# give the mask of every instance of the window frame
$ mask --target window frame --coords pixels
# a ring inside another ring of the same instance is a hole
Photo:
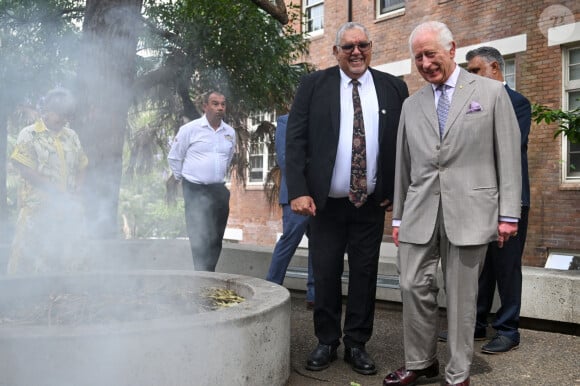
[[[510,88],[514,90],[517,90],[517,81],[516,83],[517,75],[517,70],[515,57],[511,56],[513,57],[504,57],[504,79]],[[508,64],[512,66],[513,68],[513,72],[511,72],[511,73],[507,71],[508,67]]]
[[[568,47],[563,47],[563,61],[562,59],[563,66],[562,73],[563,77],[562,84],[562,90],[563,94],[562,99],[562,106],[563,110],[569,110],[571,107],[569,102],[571,93],[580,93],[580,78],[578,79],[570,80],[570,53],[577,50],[580,52],[580,44],[576,44]],[[562,166],[562,183],[569,184],[580,185],[580,165],[576,166],[576,171],[571,171],[570,168],[571,151],[574,154],[580,154],[580,149],[580,145],[574,145],[579,148],[578,150],[572,150],[572,145],[564,135],[561,135],[562,150],[561,151],[563,162],[561,162]],[[576,65],[580,66],[580,61]]]
[[[252,135],[260,124],[265,121],[275,123],[277,118],[276,113],[260,111],[249,115],[247,119],[247,126],[250,133],[250,138],[248,143],[247,160],[249,169],[246,178],[246,183],[248,187],[257,187],[262,188],[264,183],[271,168],[275,165],[276,159],[275,151],[271,153],[267,142],[263,141],[263,140],[257,143],[252,139]],[[252,161],[253,157],[261,158],[262,164],[261,168],[256,168],[256,171],[252,170]],[[262,178],[259,180],[252,178],[252,173],[255,172],[260,169],[261,169]],[[256,149],[256,145],[260,145],[258,147],[259,152],[252,152]]]
[[[312,0],[313,4],[308,5],[308,0],[304,0],[302,9],[304,17],[303,24],[303,32],[311,36],[315,36],[320,35],[324,33],[324,6],[325,0]],[[313,30],[309,30],[308,26],[310,21],[315,19],[308,19],[308,11],[315,8],[318,7],[322,7],[321,28]]]
[[[394,5],[386,7],[383,11],[382,2],[387,0],[376,0],[376,19],[388,18],[398,16],[404,14],[406,5],[406,0],[401,0],[400,4]]]

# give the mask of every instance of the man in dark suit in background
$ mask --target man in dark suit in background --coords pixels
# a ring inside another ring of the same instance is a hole
[[[272,255],[271,262],[266,278],[266,280],[282,285],[284,281],[289,263],[294,255],[297,248],[307,230],[309,218],[295,213],[291,210],[288,198],[288,191],[286,181],[285,150],[286,138],[286,129],[288,118],[288,114],[278,117],[275,138],[276,156],[281,175],[279,193],[279,203],[283,212],[283,234],[277,242]],[[307,308],[312,308],[314,304],[314,280],[312,272],[312,254],[309,248],[308,257],[308,267],[306,300]]]
[[[496,354],[506,352],[518,347],[520,339],[518,328],[521,303],[522,279],[521,262],[527,233],[528,217],[530,202],[530,193],[527,154],[528,140],[531,123],[531,104],[524,96],[510,88],[504,80],[503,74],[505,63],[499,51],[492,47],[481,47],[470,51],[465,55],[468,61],[467,70],[472,73],[503,82],[515,111],[521,134],[521,157],[522,179],[521,216],[519,221],[517,234],[504,243],[503,247],[499,248],[497,242],[489,243],[484,267],[479,279],[479,288],[477,304],[477,316],[474,336],[485,336],[488,316],[492,306],[496,284],[498,289],[501,305],[492,324],[497,333],[490,341],[481,348],[483,353]]]
[[[327,368],[337,356],[336,351],[342,336],[345,347],[344,358],[356,372],[367,375],[376,373],[375,364],[365,349],[365,345],[372,335],[379,251],[384,229],[385,210],[390,208],[393,197],[395,147],[399,117],[403,101],[408,95],[407,84],[391,75],[369,68],[372,54],[372,43],[365,26],[350,22],[339,27],[333,51],[339,65],[304,76],[297,91],[288,121],[286,152],[287,183],[292,210],[297,213],[310,216],[311,245],[315,286],[314,325],[319,344],[307,358],[306,368],[315,371]],[[345,250],[348,254],[349,276],[344,331],[341,330],[342,294],[342,278]]]

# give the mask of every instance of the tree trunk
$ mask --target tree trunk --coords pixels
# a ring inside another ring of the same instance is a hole
[[[73,126],[78,133],[89,159],[89,165],[85,178],[86,213],[91,237],[102,239],[119,237],[120,232],[117,215],[122,168],[123,149],[127,123],[127,116],[131,101],[136,67],[135,62],[137,39],[141,27],[140,18],[142,0],[87,0],[83,31],[82,55],[78,72],[78,93],[81,113]]]

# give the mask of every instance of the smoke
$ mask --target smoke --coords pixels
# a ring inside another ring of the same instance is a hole
[[[184,290],[188,299],[194,296],[192,279],[151,279],[151,275],[122,275],[118,273],[145,269],[190,271],[194,268],[190,248],[186,243],[173,240],[157,241],[155,247],[148,241],[119,242],[121,230],[117,223],[117,209],[133,205],[133,219],[149,215],[161,217],[167,209],[163,196],[163,173],[167,171],[166,159],[161,148],[155,175],[131,183],[127,195],[119,198],[129,106],[132,102],[132,82],[136,71],[135,54],[127,51],[135,38],[131,24],[122,24],[128,9],[115,9],[103,18],[104,23],[117,25],[104,41],[85,41],[81,51],[81,36],[72,28],[64,33],[57,22],[39,15],[32,17],[21,8],[9,14],[0,3],[0,103],[0,110],[8,109],[10,118],[0,112],[1,126],[9,122],[9,154],[12,179],[18,187],[11,200],[18,203],[11,246],[3,245],[0,271],[10,273],[0,280],[4,296],[0,310],[0,385],[18,386],[39,385],[127,385],[140,384],[163,385],[173,370],[185,385],[191,374],[181,374],[174,364],[161,369],[147,366],[151,362],[167,363],[181,355],[174,363],[187,363],[192,352],[157,348],[170,341],[167,347],[180,348],[179,335],[162,329],[156,320],[184,314],[183,304],[178,301]],[[78,324],[58,324],[57,309],[69,302],[78,314]],[[56,101],[47,91],[57,86],[71,89],[74,102],[68,97]],[[10,320],[16,308],[31,306],[29,318],[19,325]],[[157,312],[135,312],[136,304],[155,300]],[[104,47],[110,55],[90,63],[94,53]],[[99,228],[108,228],[109,240],[99,240]],[[185,222],[182,208],[177,217],[184,237]],[[110,313],[110,318],[90,318],[91,312]],[[34,112],[28,120],[17,113],[25,110]],[[123,63],[121,54],[127,54],[133,59]],[[37,309],[45,316],[39,320],[34,316]],[[153,344],[143,337],[149,334],[155,338]],[[210,361],[209,357],[197,357],[198,362]],[[156,234],[163,236],[165,231],[157,229]],[[205,224],[194,225],[205,231]],[[179,329],[192,329],[190,324]],[[154,192],[158,198],[147,197]]]

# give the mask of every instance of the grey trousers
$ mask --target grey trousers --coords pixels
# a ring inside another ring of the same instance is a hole
[[[463,382],[468,377],[473,356],[474,334],[479,274],[482,270],[488,244],[473,246],[458,246],[451,244],[447,238],[441,209],[431,240],[427,244],[421,245],[400,242],[398,253],[398,264],[403,305],[404,340],[406,368],[413,370],[423,369],[430,366],[437,359],[438,309],[437,296],[439,289],[436,276],[440,259],[444,277],[447,303],[448,340],[447,345],[450,359],[445,368],[445,381],[452,384]]]

